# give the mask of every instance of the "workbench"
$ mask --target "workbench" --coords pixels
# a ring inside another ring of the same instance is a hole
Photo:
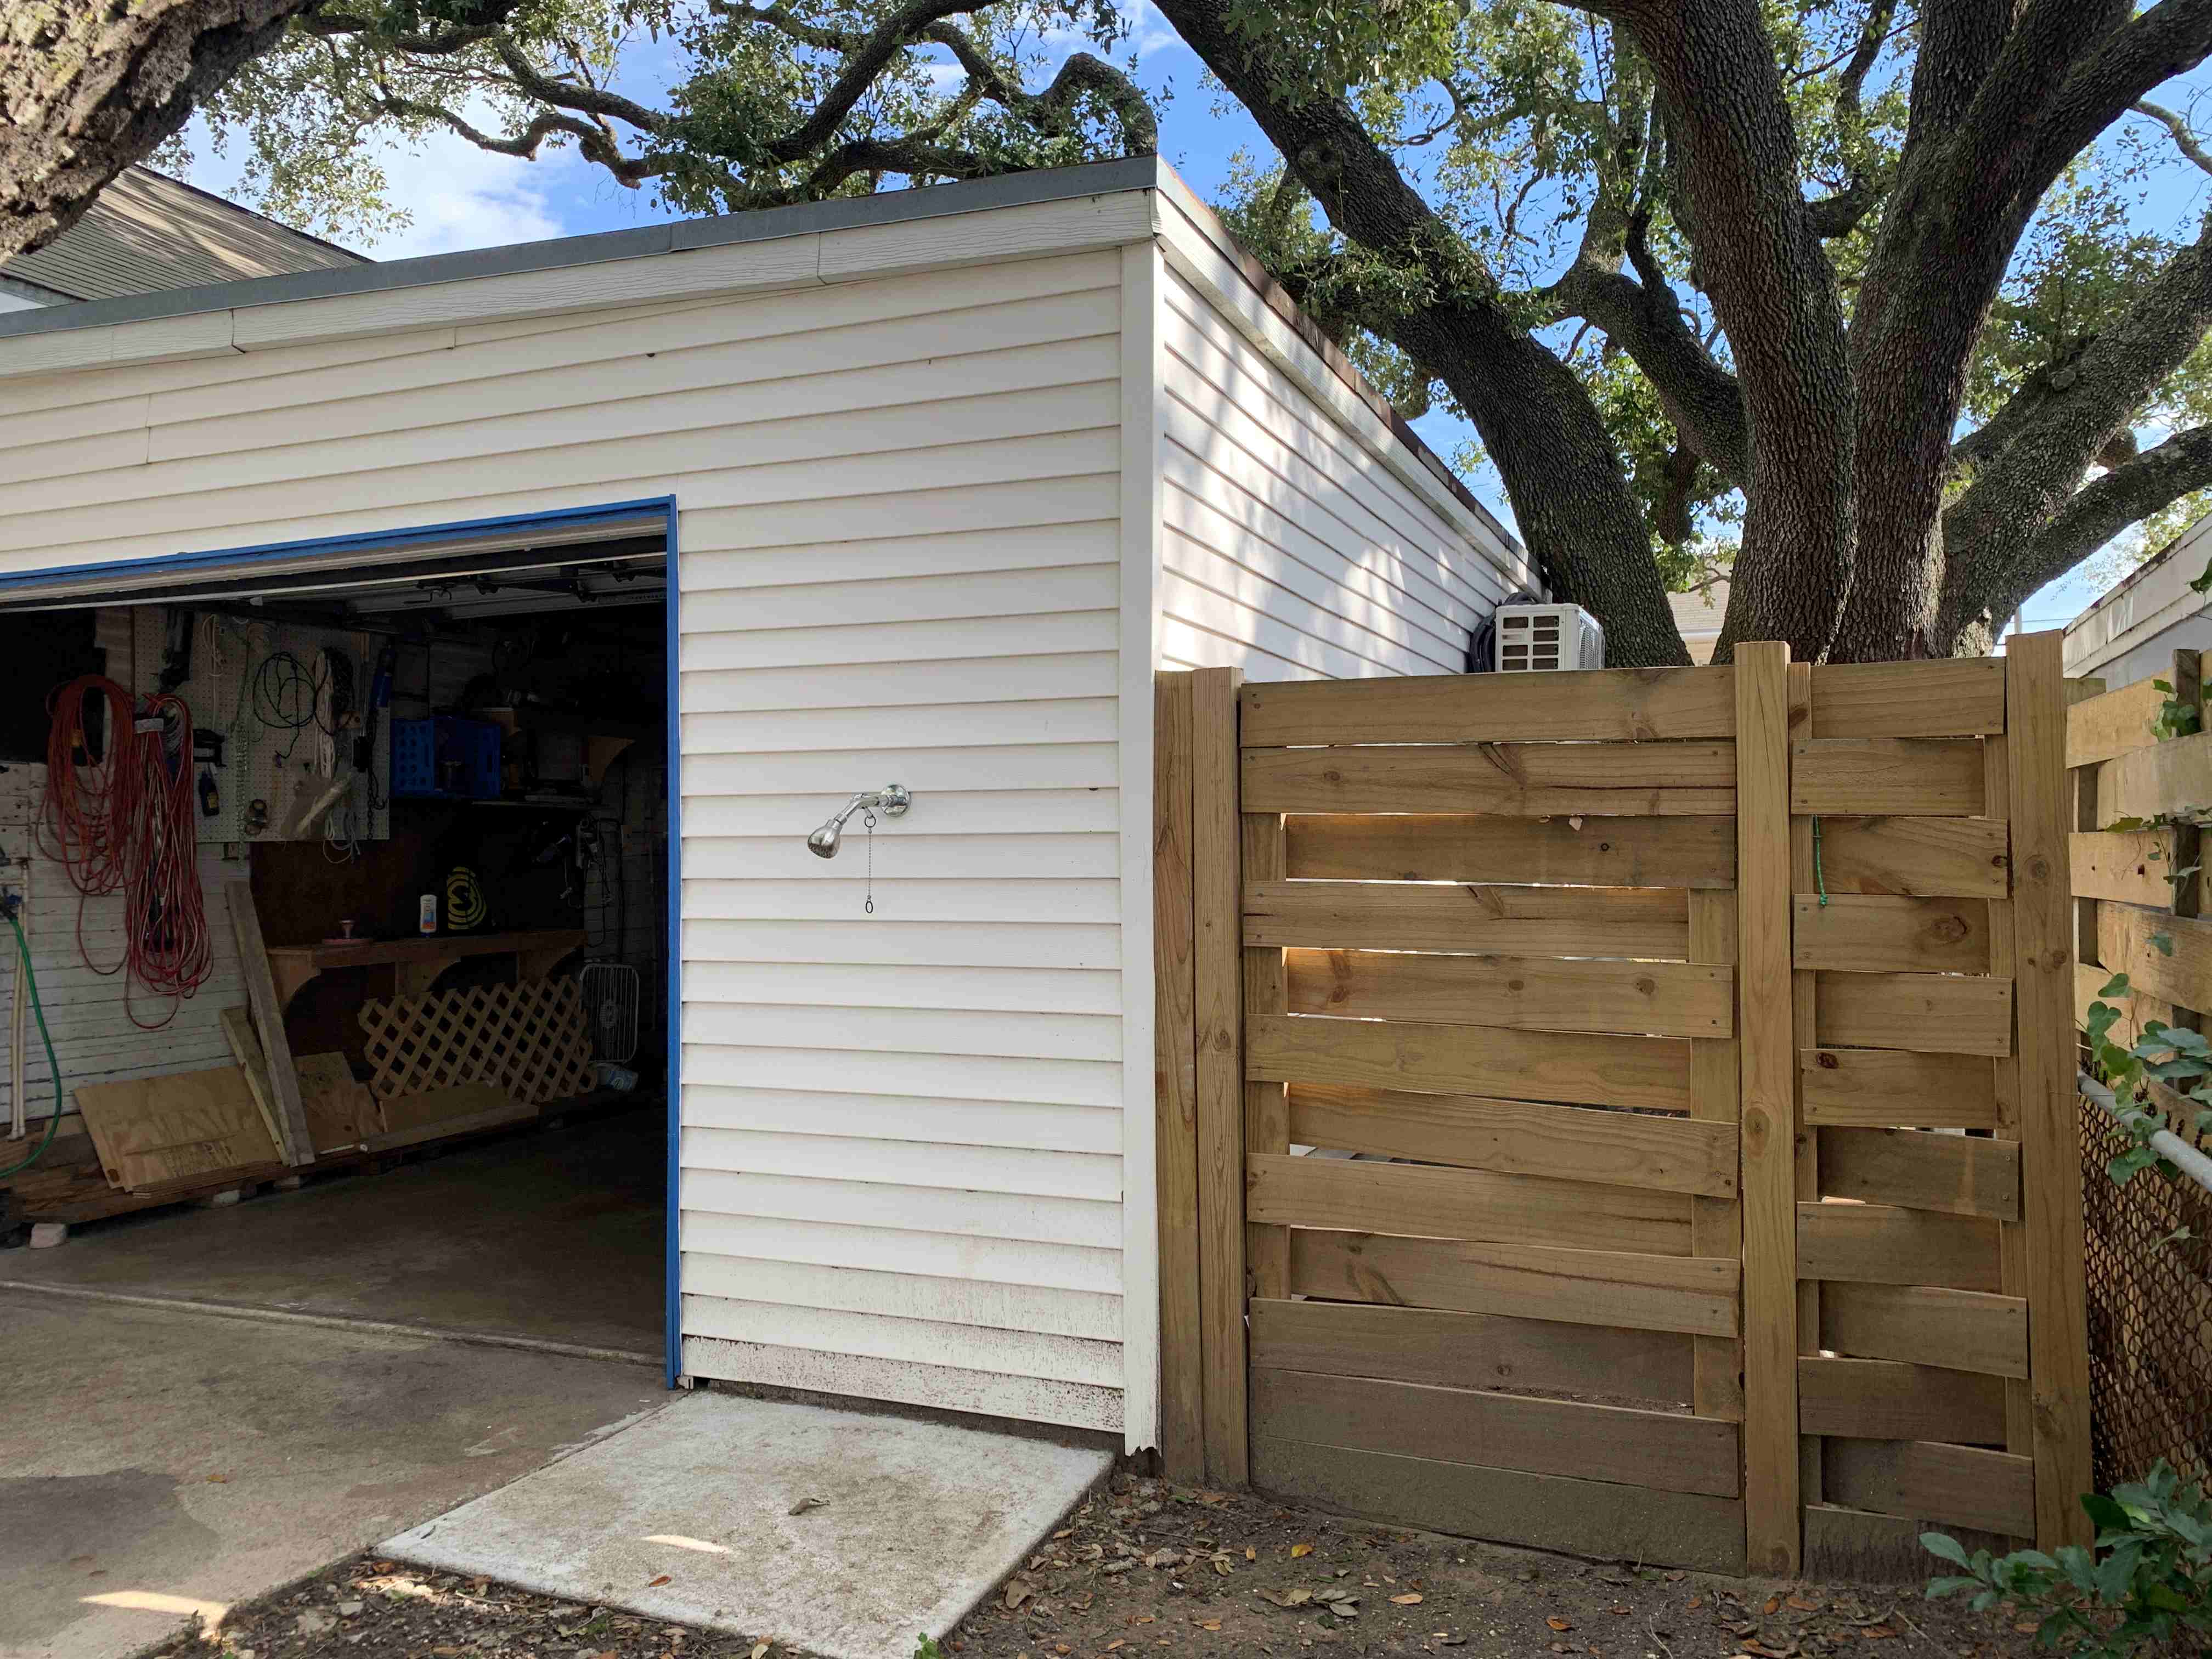
[[[584,946],[586,936],[582,929],[544,929],[471,934],[443,934],[379,940],[340,940],[306,945],[270,946],[267,951],[280,1007],[289,1006],[299,991],[320,975],[333,969],[387,964],[394,968],[394,997],[423,996],[444,969],[465,958],[509,955],[515,959],[517,981],[545,979],[562,958]]]

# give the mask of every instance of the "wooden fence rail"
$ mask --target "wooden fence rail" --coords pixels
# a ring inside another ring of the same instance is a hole
[[[2064,711],[2055,635],[2016,640],[2008,660],[1804,667],[1778,645],[1742,645],[1730,668],[1243,685],[1227,670],[1161,676],[1156,753],[1164,1463],[1173,1476],[1268,1490],[1394,1521],[1528,1544],[1734,1571],[1852,1568],[1909,1553],[1923,1523],[2058,1542],[2078,1538],[2087,1455],[2075,1151]]]

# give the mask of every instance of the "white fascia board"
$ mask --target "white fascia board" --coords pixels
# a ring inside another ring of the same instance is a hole
[[[0,379],[162,361],[180,356],[268,349],[317,342],[726,295],[738,298],[955,267],[1103,250],[1148,239],[1153,234],[1152,191],[1126,189],[1067,198],[672,251],[550,268],[209,311],[181,316],[0,338]]]

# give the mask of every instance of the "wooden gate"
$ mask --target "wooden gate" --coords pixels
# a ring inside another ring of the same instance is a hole
[[[2065,833],[2064,720],[2056,635],[2015,640],[2010,659],[1804,668],[1778,645],[1742,646],[1732,668],[1240,685],[1231,670],[1162,676],[1157,749],[1164,1459],[1170,1472],[1471,1536],[1719,1571],[1849,1570],[1911,1557],[1923,1522],[2058,1541],[2078,1536],[2087,1460]]]

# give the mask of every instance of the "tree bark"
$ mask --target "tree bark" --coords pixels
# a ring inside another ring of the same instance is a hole
[[[1650,64],[1666,100],[1669,128],[1680,144],[1689,222],[1704,285],[1734,351],[1748,425],[1746,518],[1729,609],[1735,637],[1786,640],[1801,659],[1826,656],[1851,579],[1856,532],[1852,450],[1837,436],[1852,430],[1855,399],[1837,282],[1804,198],[1795,124],[1756,0],[1638,0],[1620,7],[1620,21]]]
[[[40,246],[78,220],[104,185],[181,129],[199,97],[223,83],[243,64],[276,43],[289,18],[318,4],[319,0],[137,0],[130,5],[100,3],[95,0],[13,0],[0,20],[0,259]]]

